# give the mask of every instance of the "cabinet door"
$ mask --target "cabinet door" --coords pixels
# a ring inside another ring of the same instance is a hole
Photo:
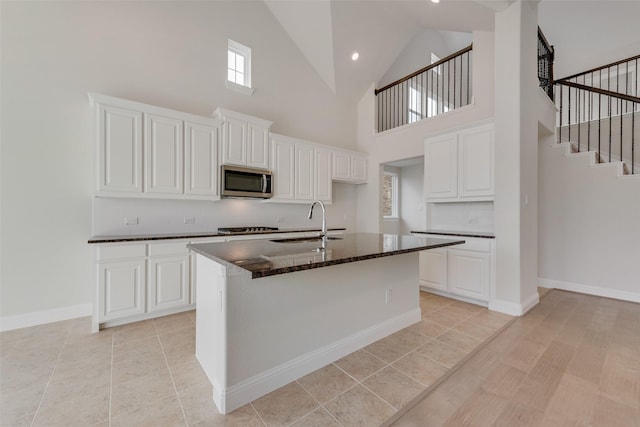
[[[145,156],[145,192],[167,194],[182,194],[184,178],[183,163],[183,139],[182,120],[150,114],[145,114],[144,118],[145,128],[144,138]]]
[[[481,196],[490,196],[494,194],[494,132],[492,124],[461,132],[458,137],[459,180],[458,197]]]
[[[272,161],[273,183],[273,200],[293,200],[295,197],[295,184],[294,180],[295,172],[295,144],[292,142],[273,137],[272,140],[272,153],[271,157]]]
[[[300,144],[296,144],[295,153],[296,151],[295,174],[295,198],[298,200],[313,200],[314,172],[314,149],[310,146]]]
[[[354,155],[351,159],[351,179],[357,182],[365,182],[367,179],[367,159],[364,157]]]
[[[208,196],[216,196],[219,194],[218,187],[218,178],[219,174],[218,159],[218,137],[219,127],[193,123],[185,122],[185,194]]]
[[[146,280],[145,259],[102,263],[98,264],[98,289],[100,294],[98,300],[100,304],[99,311],[99,321],[107,321],[134,315],[145,313],[145,284]]]
[[[447,280],[447,249],[434,249],[419,252],[419,270],[420,284],[433,289],[444,291],[448,291]]]
[[[448,249],[448,275],[449,291],[452,293],[472,298],[483,301],[488,301],[489,297],[490,265],[491,254],[485,253]]]
[[[457,195],[457,134],[452,134],[426,140],[425,145],[425,195],[427,199],[450,198],[455,198]]]
[[[226,118],[223,127],[223,147],[222,151],[224,164],[247,165],[247,160],[246,146],[247,142],[247,123],[244,121],[232,118]]]
[[[248,125],[247,154],[247,166],[252,167],[265,169],[269,169],[269,157],[268,142],[269,132],[266,128],[249,124]]]
[[[188,305],[190,297],[189,290],[189,255],[172,256],[153,258],[149,258],[148,291],[148,302],[149,312],[175,307]]]
[[[332,175],[333,179],[342,180],[351,180],[351,157],[349,153],[342,152],[338,151],[333,151],[333,168]]]
[[[112,192],[141,193],[143,189],[142,144],[142,113],[135,111],[104,105],[98,105],[98,136],[99,140],[98,165],[98,191],[105,192]]]
[[[315,151],[315,170],[314,189],[315,199],[325,202],[331,202],[332,196],[331,164],[331,151],[326,149],[321,149],[317,148]]]

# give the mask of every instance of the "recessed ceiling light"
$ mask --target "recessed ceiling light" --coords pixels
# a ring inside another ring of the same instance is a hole
[[[441,1],[439,0],[431,0],[432,3],[438,3]]]
[[[359,56],[359,53],[357,52],[353,52],[351,56],[352,61],[354,61],[358,60]]]

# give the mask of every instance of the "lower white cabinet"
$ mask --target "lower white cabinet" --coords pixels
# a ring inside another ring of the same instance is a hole
[[[113,244],[99,245],[96,251],[97,279],[93,325],[92,329],[95,333],[102,324],[114,325],[192,309],[195,305],[191,298],[190,256],[186,246],[187,240],[178,242]]]
[[[447,258],[448,266],[448,289],[451,293],[483,301],[488,301],[489,297],[490,273],[490,263],[491,255],[488,253],[449,249]]]
[[[461,237],[455,237],[463,240],[467,243],[446,248],[436,249],[420,252],[420,286],[440,294],[456,297],[456,296],[481,302],[489,302],[492,277],[492,266],[495,248],[493,239]],[[450,236],[436,235],[430,235],[428,237],[441,238],[455,238]],[[424,233],[417,236],[425,237]]]
[[[190,301],[189,267],[189,255],[176,255],[149,259],[148,264],[149,269],[148,274],[148,311],[152,312],[160,310],[189,305]]]
[[[141,314],[145,313],[146,260],[138,259],[106,262],[98,264],[98,299],[100,300],[98,316],[99,321],[107,321]]]

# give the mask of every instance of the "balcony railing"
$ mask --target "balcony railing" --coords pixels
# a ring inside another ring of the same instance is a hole
[[[553,90],[554,86],[554,80],[553,69],[555,52],[553,47],[547,40],[540,28],[538,26],[538,46],[537,51],[538,73],[539,84],[552,101],[554,98]]]
[[[472,45],[471,45],[436,62],[375,91],[377,102],[377,130],[380,132],[444,113],[469,104],[472,98],[471,74],[472,60]]]

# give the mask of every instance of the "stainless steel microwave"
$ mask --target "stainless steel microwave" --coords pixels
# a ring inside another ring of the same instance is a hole
[[[268,170],[249,168],[240,166],[228,165],[221,165],[221,197],[228,197],[268,198],[272,197],[272,172]]]

